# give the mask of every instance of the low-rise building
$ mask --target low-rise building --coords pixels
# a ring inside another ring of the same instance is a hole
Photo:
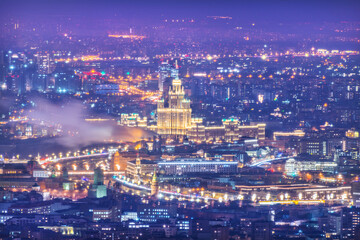
[[[298,175],[299,172],[304,171],[319,171],[332,173],[336,170],[337,166],[337,163],[333,161],[325,160],[300,160],[293,158],[291,158],[285,162],[285,171],[287,175],[289,175],[293,176]]]
[[[236,173],[238,166],[238,161],[230,162],[232,161],[227,161],[213,160],[209,161],[202,158],[181,158],[171,161],[164,161],[158,162],[158,168],[161,174],[170,175],[174,174],[178,175],[190,173],[224,173],[222,174]]]

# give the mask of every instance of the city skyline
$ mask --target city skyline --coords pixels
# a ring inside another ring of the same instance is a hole
[[[360,17],[360,2],[355,0],[333,1],[284,0],[226,1],[143,1],[90,0],[86,1],[5,0],[0,2],[0,239],[63,239],[86,240],[91,239],[112,240],[116,239],[267,240],[360,240]]]

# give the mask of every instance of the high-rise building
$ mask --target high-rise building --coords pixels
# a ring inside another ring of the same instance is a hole
[[[57,68],[53,74],[53,75],[55,79],[55,91],[59,93],[76,93],[76,92],[81,90],[81,81],[78,75],[76,75],[74,71],[67,69],[64,67],[61,67]]]
[[[167,90],[168,89],[164,88],[164,82],[169,78],[178,79],[179,73],[177,66],[175,68],[166,62],[163,62],[160,67],[159,70],[159,79],[158,86],[160,91],[162,92]]]
[[[103,172],[100,168],[96,168],[94,171],[94,184],[98,185],[102,185],[104,180],[104,176]]]
[[[163,92],[164,88],[163,90],[163,84],[165,81],[168,76],[169,78],[168,67],[169,65],[165,62],[163,62],[161,66],[159,68],[159,78],[158,87],[161,92]]]
[[[47,89],[47,82],[49,77],[47,75],[43,74],[35,74],[33,78],[32,85],[32,90],[43,92],[44,91]]]
[[[271,222],[269,221],[256,221],[252,222],[252,235],[251,239],[254,240],[268,240],[272,239],[272,233],[271,235],[272,229]]]
[[[92,186],[90,190],[89,191],[89,197],[95,198],[99,198],[106,197],[107,195],[107,189],[105,185],[104,184],[104,176],[103,172],[101,168],[96,168],[94,171],[94,181]]]
[[[191,94],[192,96],[200,98],[205,96],[209,94],[210,92],[210,79],[206,77],[206,75],[204,76],[199,76],[191,81]]]
[[[358,208],[360,208],[360,182],[356,181],[358,182],[354,182],[351,184],[351,188],[353,200],[353,205]]]
[[[36,68],[32,61],[27,58],[25,54],[21,52],[13,53],[12,51],[8,51],[5,55],[3,60],[0,60],[4,64],[0,64],[5,72],[4,78],[1,87],[2,89],[6,89],[15,93],[20,94],[24,93],[32,89],[34,76],[35,76]]]
[[[358,232],[360,224],[360,208],[352,207],[350,208],[343,208],[342,210],[341,233],[341,239],[349,239],[354,240],[359,238],[355,238],[355,235],[359,233]]]
[[[7,67],[5,59],[5,53],[4,51],[0,51],[0,82],[1,86],[0,86],[1,88],[5,88],[6,84],[5,83],[5,78],[7,71]]]
[[[37,64],[38,66],[38,72],[41,74],[51,74],[55,67],[54,61],[51,58],[49,53],[47,52],[43,53],[39,53],[35,55]]]
[[[169,94],[168,107],[165,107],[165,103],[164,99],[160,100],[157,107],[158,118],[157,125],[157,130],[158,134],[163,135],[174,137],[177,137],[186,135],[187,131],[191,126],[191,115],[190,100],[185,99],[185,93],[180,79],[174,79],[172,82],[172,87],[169,88]]]

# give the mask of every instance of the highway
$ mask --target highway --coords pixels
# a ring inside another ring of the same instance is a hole
[[[195,200],[197,201],[202,200],[206,202],[206,201],[211,200],[219,200],[214,198],[209,197],[205,197],[197,195],[183,194],[175,192],[160,190],[159,189],[159,193],[158,197],[166,196],[170,196],[170,198],[174,197],[181,198],[185,198],[191,200]],[[143,190],[147,192],[151,192],[151,188],[146,186],[136,184],[126,181],[127,180],[123,178],[125,177],[118,177],[114,175],[113,178],[116,181],[121,183],[128,187],[132,188],[137,189]]]

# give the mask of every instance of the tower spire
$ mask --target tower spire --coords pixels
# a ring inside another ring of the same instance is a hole
[[[154,167],[154,173],[153,174],[152,181],[155,182],[156,181],[157,183],[157,179],[156,170]]]
[[[159,190],[159,186],[158,179],[156,174],[156,170],[154,167],[154,171],[151,183],[151,195],[156,197],[158,194]]]
[[[137,180],[140,180],[141,179],[140,174],[141,176],[141,160],[139,156],[139,152],[137,152],[136,163],[135,161],[136,167],[136,176]]]

